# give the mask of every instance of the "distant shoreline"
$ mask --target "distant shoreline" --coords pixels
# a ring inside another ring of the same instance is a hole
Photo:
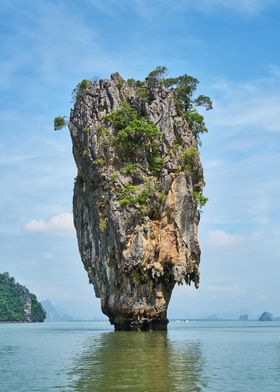
[[[7,324],[11,323],[16,324],[32,324],[39,323],[43,323],[45,322],[33,321],[0,321],[0,324]]]

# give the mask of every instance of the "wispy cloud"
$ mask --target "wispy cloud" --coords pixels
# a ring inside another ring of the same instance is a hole
[[[250,130],[254,129],[260,132],[280,132],[280,124],[278,120],[280,115],[280,95],[279,91],[280,81],[280,73],[278,74],[279,69],[275,66],[273,75],[267,75],[267,77],[262,79],[237,83],[225,80],[218,81],[210,88],[217,97],[215,100],[215,111],[211,115],[208,122],[211,127],[227,127],[231,132],[236,132],[245,129]]]
[[[162,11],[166,13],[175,12],[184,12],[197,11],[207,13],[223,10],[228,10],[242,13],[251,14],[251,15],[261,11],[277,3],[277,0],[195,0],[197,1],[189,0],[175,0],[171,2],[168,0],[125,0],[121,1],[113,0],[109,0],[105,2],[101,0],[86,0],[100,11],[110,14],[117,13],[124,13],[133,12],[141,16],[146,17],[156,13],[160,14]]]
[[[48,220],[42,219],[35,219],[31,220],[25,224],[23,228],[27,231],[32,232],[44,232],[51,233],[57,235],[73,234],[74,232],[73,217],[71,213],[65,212],[67,213],[61,213],[52,217]]]
[[[243,239],[241,236],[227,233],[221,230],[216,230],[208,232],[208,244],[215,247],[222,248],[226,248],[235,246],[241,243]]]
[[[52,252],[48,251],[45,251],[41,253],[42,258],[44,258],[46,260],[52,260],[54,258],[54,254]]]
[[[243,296],[248,293],[247,289],[244,288],[237,284],[234,284],[230,285],[207,285],[202,288],[203,293],[207,293],[213,296],[222,295],[224,296],[235,297]]]
[[[258,12],[264,9],[269,7],[277,2],[277,0],[234,0],[236,1],[228,0],[198,0],[193,7],[196,7],[203,11],[208,10],[212,10],[219,9],[223,8],[233,10],[240,12],[245,12],[250,14]],[[189,0],[185,2],[188,5],[195,2]],[[180,2],[184,3],[183,1]]]

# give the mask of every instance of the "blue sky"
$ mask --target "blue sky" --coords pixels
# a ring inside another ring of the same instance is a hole
[[[216,313],[220,315],[237,315],[242,311],[250,311],[254,317],[266,309],[280,316],[279,256],[279,209],[280,189],[278,169],[280,165],[279,139],[280,127],[280,55],[278,50],[280,34],[280,1],[266,0],[153,0],[67,0],[2,0],[0,12],[1,51],[0,98],[0,190],[0,271],[8,271],[38,295],[39,299],[49,299],[76,317],[87,318],[100,317],[99,302],[95,299],[79,258],[71,217],[73,181],[76,171],[71,152],[71,142],[67,130],[55,133],[52,129],[53,118],[58,115],[67,115],[71,107],[71,92],[80,80],[96,76],[105,77],[116,70],[126,77],[143,78],[158,65],[167,65],[171,76],[186,73],[197,77],[200,81],[199,91],[212,97],[215,110],[205,113],[209,133],[203,137],[201,152],[207,185],[205,191],[209,201],[202,216],[199,232],[202,251],[201,272],[201,288],[197,290],[185,286],[176,288],[169,309],[169,317],[198,317]]]

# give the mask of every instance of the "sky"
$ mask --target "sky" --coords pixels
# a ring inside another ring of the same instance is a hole
[[[7,271],[36,294],[39,300],[49,299],[59,308],[77,318],[90,319],[103,317],[80,260],[72,220],[72,204],[73,182],[76,172],[71,150],[71,140],[67,129],[60,132],[53,132],[53,118],[59,115],[68,115],[72,104],[72,90],[83,79],[97,77],[105,78],[117,70],[124,78],[142,79],[158,65],[168,66],[170,77],[187,73],[200,79],[198,93],[211,96],[215,110],[204,113],[209,132],[202,137],[201,157],[205,173],[206,185],[204,193],[210,199],[202,213],[199,234],[202,254],[201,261],[201,286],[199,290],[185,286],[175,287],[169,309],[169,317],[196,318],[216,314],[220,317],[237,317],[242,313],[248,313],[250,317],[256,317],[265,310],[280,316],[280,288],[279,281],[280,185],[279,178],[280,156],[279,142],[280,128],[280,54],[279,50],[280,28],[280,0],[78,0],[2,0],[0,11],[0,190],[0,272]]]

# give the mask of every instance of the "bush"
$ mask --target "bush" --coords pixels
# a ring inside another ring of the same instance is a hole
[[[197,88],[199,82],[197,78],[191,76],[186,74],[173,78],[164,78],[168,68],[159,66],[149,74],[146,80],[149,83],[157,84],[161,83],[167,87],[173,89],[177,109],[181,114],[185,114],[188,121],[199,143],[200,143],[199,134],[207,132],[207,130],[203,118],[196,110],[196,106],[203,106],[207,110],[213,109],[212,101],[208,96],[200,95],[197,98],[193,99],[193,95]]]
[[[92,84],[96,85],[95,81],[92,81],[92,82],[86,79],[83,79],[74,89],[72,92],[72,99],[75,100],[80,96],[80,93],[88,89]]]
[[[120,148],[124,150],[131,150],[129,151],[135,150],[142,146],[146,147],[147,149],[152,148],[157,144],[157,139],[161,137],[162,134],[157,128],[154,124],[150,123],[144,118],[140,118],[138,119],[134,119],[124,128],[119,131],[116,136],[116,140]]]
[[[208,198],[203,195],[202,192],[195,192],[194,190],[193,195],[194,199],[197,204],[200,208],[203,208],[206,204],[208,202]]]
[[[184,149],[179,158],[179,162],[180,164],[178,169],[181,171],[186,169],[190,171],[191,171],[194,169],[197,162],[199,156],[198,152],[196,148],[187,148],[185,149]]]
[[[110,182],[111,180],[114,184],[117,180],[118,178],[118,172],[114,171],[111,175],[110,178]]]
[[[98,166],[104,166],[105,164],[105,159],[103,158],[99,158],[95,159],[93,163]]]
[[[104,120],[110,124],[116,131],[123,129],[129,125],[132,121],[137,119],[139,116],[137,110],[133,108],[126,102],[122,105],[122,107],[111,113],[103,117],[103,121]]]
[[[121,169],[121,172],[125,174],[128,174],[132,175],[136,173],[140,169],[140,165],[136,163],[134,164],[130,163],[128,164]]]
[[[155,70],[151,71],[148,75],[145,80],[149,86],[153,87],[162,82],[167,71],[167,67],[163,66],[157,66]]]
[[[117,87],[120,91],[123,86],[125,82],[124,80],[118,80],[116,84]]]
[[[158,188],[156,182],[154,181],[153,185],[147,182],[140,186],[135,186],[131,184],[125,185],[121,193],[119,201],[120,206],[134,206],[138,203],[141,207],[147,204],[149,200],[157,198],[162,202],[162,193],[158,192]],[[143,211],[142,207],[140,211]]]
[[[120,160],[129,159],[135,159],[139,148],[143,151],[144,147],[146,157],[149,164],[149,170],[153,173],[159,173],[164,162],[160,155],[159,148],[162,135],[161,131],[152,123],[151,123],[145,118],[140,116],[136,109],[132,107],[126,102],[122,107],[113,112],[108,115],[104,116],[103,120],[107,121],[112,126],[116,132],[114,138],[114,142],[117,147],[119,158]],[[131,166],[128,170],[133,170]]]
[[[197,111],[193,110],[187,113],[186,112],[186,117],[190,125],[195,136],[199,136],[200,133],[205,133],[208,131],[205,125],[203,116],[198,113]]]
[[[106,217],[102,216],[100,217],[99,226],[98,226],[100,231],[103,232],[105,231],[107,227],[107,223],[108,219]]]
[[[79,187],[84,185],[84,178],[80,175],[79,174],[75,177],[74,182],[75,186]]]
[[[136,203],[136,197],[135,193],[137,189],[137,187],[131,184],[126,184],[122,190],[119,201],[120,206],[125,207],[123,206],[128,206],[135,205]]]
[[[161,172],[162,166],[163,166],[165,162],[163,158],[160,155],[158,151],[153,151],[155,152],[149,153],[147,159],[148,159],[149,169],[150,170],[152,174],[157,174]]]
[[[67,125],[65,118],[66,117],[59,116],[54,119],[54,129],[55,131],[59,130],[63,128]]]
[[[89,80],[83,79],[78,85],[78,89],[83,91],[87,89],[91,86],[91,82]]]

